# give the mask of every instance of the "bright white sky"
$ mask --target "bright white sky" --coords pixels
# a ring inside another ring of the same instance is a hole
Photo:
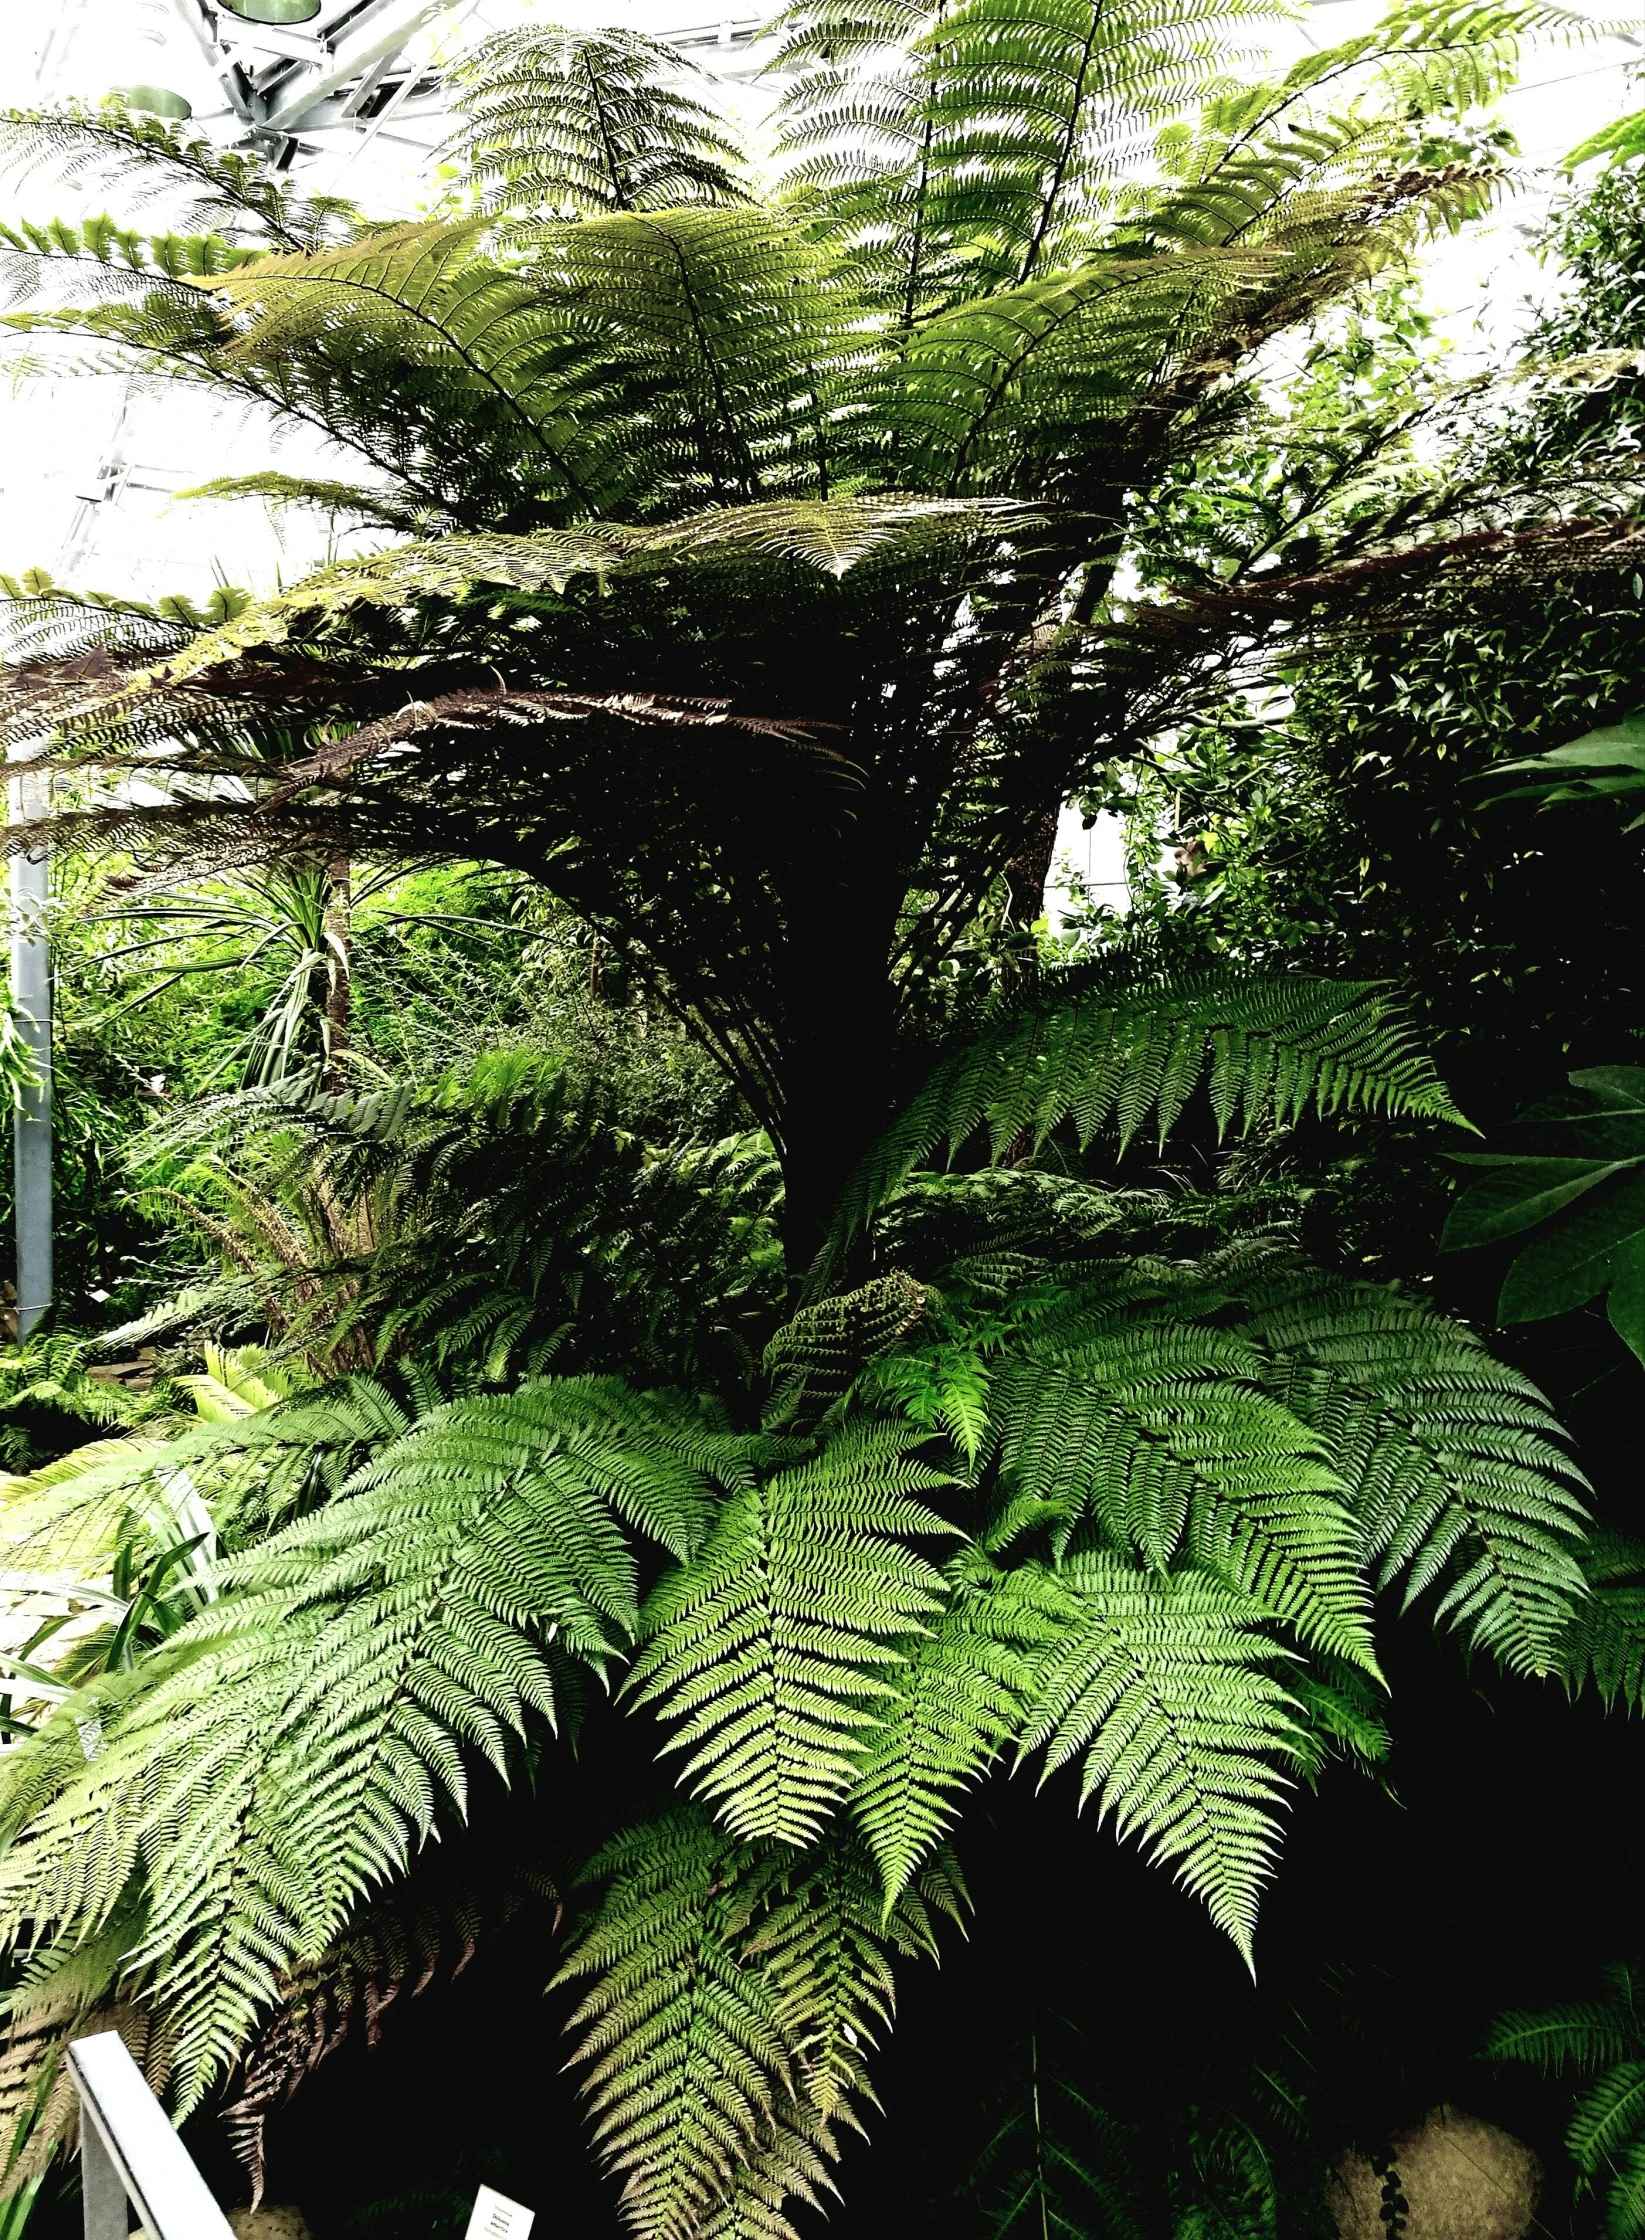
[[[0,572],[43,566],[64,582],[151,597],[182,591],[199,597],[223,579],[258,587],[302,573],[326,554],[325,526],[297,512],[274,517],[259,505],[174,502],[173,493],[216,475],[271,464],[353,478],[354,468],[301,434],[274,440],[263,415],[224,409],[197,395],[135,396],[112,376],[7,383],[0,350]],[[1610,14],[1583,0],[1594,20],[1637,24],[1632,36],[1536,48],[1504,109],[1530,169],[1524,190],[1486,223],[1432,248],[1424,259],[1429,299],[1461,357],[1494,361],[1511,355],[1528,303],[1548,286],[1525,244],[1558,184],[1560,158],[1605,122],[1645,102],[1645,86],[1630,82],[1629,69],[1645,58],[1645,0]],[[20,37],[14,20],[0,55],[0,103],[31,105],[71,95],[95,98],[114,84],[166,84],[187,95],[201,118],[221,99],[168,0],[38,0]],[[660,33],[763,12],[756,0],[453,0],[420,42],[430,59],[455,40],[522,18],[622,23]],[[416,209],[428,163],[415,125],[400,134],[386,127],[369,149],[347,134],[307,175],[390,215]],[[1312,0],[1274,42],[1284,57],[1367,30],[1381,11],[1374,0]],[[1084,835],[1074,819],[1061,835],[1069,858],[1093,882],[1119,880],[1114,829]],[[0,198],[0,215],[76,214],[73,191],[9,184]],[[727,93],[746,116],[761,98],[745,77]]]

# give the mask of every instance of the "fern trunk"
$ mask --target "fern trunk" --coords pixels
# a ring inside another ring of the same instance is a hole
[[[810,940],[795,940],[791,954],[787,1006],[790,1026],[781,1067],[781,1157],[785,1189],[782,1233],[791,1286],[799,1287],[825,1241],[851,1173],[888,1118],[894,1081],[895,1034],[893,996],[888,974],[890,923],[880,911],[864,908],[859,897],[844,894],[831,911],[819,905]]]

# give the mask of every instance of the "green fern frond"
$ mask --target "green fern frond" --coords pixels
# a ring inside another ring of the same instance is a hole
[[[1138,404],[1152,383],[1207,333],[1229,300],[1249,297],[1281,277],[1286,259],[1271,247],[1242,245],[1152,258],[1116,256],[1094,259],[1072,274],[1032,280],[1011,291],[966,301],[919,326],[887,375],[886,415],[916,462],[913,478],[952,496],[977,487],[995,487],[1012,460],[1066,451],[1073,429],[1120,418]]]
[[[775,1333],[765,1348],[764,1365],[773,1390],[765,1417],[770,1428],[808,1428],[845,1396],[869,1362],[906,1338],[925,1316],[931,1300],[925,1288],[897,1270],[848,1293],[840,1294],[802,1309]]]
[[[1048,1607],[1062,1617],[1064,1636],[1039,1669],[1034,1706],[1020,1736],[1019,1758],[1045,1750],[1044,1778],[1078,1757],[1082,1761],[1081,1802],[1094,1796],[1122,1839],[1135,1835],[1153,1859],[1172,1865],[1249,1962],[1259,1896],[1275,1867],[1279,1819],[1289,1782],[1284,1768],[1294,1757],[1295,1718],[1283,1677],[1284,1654],[1261,1631],[1262,1612],[1248,1599],[1202,1578],[1150,1576],[1094,1551],[1036,1575]]]
[[[793,2098],[792,2056],[778,2022],[775,1998],[761,1971],[742,1967],[733,1934],[748,1855],[737,1842],[700,1815],[684,1810],[613,1841],[590,1865],[588,1877],[606,1884],[600,1908],[562,1969],[563,1980],[595,1979],[570,2020],[599,2153],[620,2177],[629,2225],[645,2240],[684,2240],[731,2190],[737,2164],[771,2126],[779,2103]]]
[[[1591,1682],[1607,1709],[1619,1701],[1631,1712],[1645,1708],[1645,1543],[1618,1533],[1595,1531],[1582,1550],[1581,1559],[1589,1590],[1572,1615],[1560,1640],[1558,1668],[1573,1696]]]
[[[830,2185],[839,2124],[857,2125],[856,2104],[870,2097],[864,2059],[891,2021],[894,1987],[889,1955],[933,1950],[933,1912],[954,1912],[961,1897],[952,1864],[941,1856],[888,1922],[872,1865],[852,1839],[838,1837],[801,1860],[770,1845],[740,1846],[700,1813],[684,1808],[616,1839],[591,1864],[585,1880],[605,1886],[599,1906],[562,1970],[562,1980],[593,1981],[571,2020],[601,2158],[620,2175],[628,2224],[646,2240],[793,2239],[785,2205],[794,2200],[815,2204]]]
[[[1039,1666],[1062,1636],[1058,1610],[1047,1606],[1034,1571],[1001,1570],[982,1552],[969,1549],[946,1567],[948,1606],[909,1647],[893,1696],[883,1705],[850,1794],[850,1808],[880,1869],[887,1912],[894,1907],[957,1815],[964,1791],[979,1779],[1024,1723]]]
[[[491,205],[533,221],[603,210],[647,210],[695,202],[721,203],[747,200],[740,154],[721,119],[691,89],[707,82],[667,43],[635,32],[609,27],[594,33],[551,26],[491,35],[460,57],[452,78],[463,123],[455,147],[469,171],[489,188]]]
[[[1094,1298],[1061,1328],[1055,1319],[1028,1337],[1024,1359],[996,1373],[995,1415],[1006,1482],[1023,1497],[1060,1513],[1063,1545],[1082,1514],[1093,1518],[1107,1541],[1162,1569],[1180,1550],[1205,1571],[1234,1585],[1293,1626],[1302,1640],[1375,1671],[1359,1538],[1343,1498],[1347,1490],[1316,1431],[1261,1390],[1262,1364],[1233,1333],[1122,1305],[1106,1312]]]
[[[205,483],[173,493],[175,504],[210,499],[261,498],[271,505],[310,506],[336,516],[354,516],[402,531],[424,529],[429,525],[425,517],[397,502],[390,491],[330,480],[293,476],[268,469],[248,474],[217,477]]]
[[[556,1673],[569,1657],[600,1668],[635,1625],[636,1566],[617,1518],[626,1517],[682,1553],[699,1529],[709,1489],[701,1465],[724,1460],[735,1472],[739,1451],[688,1411],[628,1394],[611,1380],[566,1380],[502,1399],[452,1403],[393,1442],[335,1499],[219,1569],[219,1599],[128,1682],[115,1677],[70,1700],[33,1743],[7,1754],[6,1826],[30,1830],[0,1870],[0,1902],[12,1938],[23,1922],[53,1924],[60,1940],[101,1927],[141,1866],[153,1899],[133,1960],[176,2022],[179,2103],[191,2108],[228,2065],[286,1969],[325,1953],[363,1890],[400,1872],[446,1802],[461,1807],[469,1752],[504,1770],[529,1717],[556,1718]]]
[[[220,147],[207,137],[111,100],[95,108],[80,103],[49,111],[10,109],[0,113],[0,154],[11,168],[52,169],[72,183],[94,178],[101,184],[129,186],[137,200],[182,197],[184,222],[192,231],[218,231],[248,244],[309,251],[358,223],[355,207],[340,198],[308,195],[295,178],[275,171],[254,155]]]
[[[1288,977],[1239,983],[1216,979],[1183,980],[1116,996],[1103,975],[1074,970],[1026,1006],[1000,1012],[937,1065],[916,1097],[860,1164],[836,1214],[836,1240],[847,1241],[910,1173],[943,1146],[955,1153],[975,1131],[987,1127],[996,1158],[1025,1138],[1038,1148],[1063,1121],[1072,1119],[1082,1144],[1110,1125],[1125,1144],[1154,1116],[1161,1143],[1203,1080],[1220,1129],[1291,1124],[1311,1106],[1325,1113],[1373,1111],[1458,1122],[1459,1116],[1394,1001],[1379,985]]]
[[[1497,2018],[1485,2050],[1493,2058],[1529,2062],[1555,2076],[1569,2066],[1592,2077],[1575,2102],[1565,2142],[1580,2175],[1579,2191],[1603,2191],[1606,2240],[1636,2240],[1645,2227],[1645,1978],[1638,1963],[1619,1963],[1604,1969],[1598,1997],[1536,2012],[1512,2012]]]
[[[1645,2055],[1645,1974],[1635,1962],[1614,1963],[1602,1972],[1603,1991],[1597,1998],[1537,2011],[1514,2011],[1497,2018],[1484,2050],[1490,2058],[1532,2062],[1549,2074],[1559,2075],[1566,2068],[1600,2069]]]
[[[1266,11],[1197,0],[1165,10],[1145,0],[1098,7],[1081,0],[971,0],[951,10],[845,6],[826,2],[789,12],[779,64],[791,78],[783,124],[789,191],[848,242],[873,300],[909,327],[921,311],[946,309],[957,297],[990,295],[1084,260],[1125,172],[1146,157],[1154,129],[1213,86],[1240,20]]]
[[[309,637],[329,618],[374,608],[399,611],[422,599],[458,599],[478,584],[560,593],[582,576],[606,586],[624,571],[651,572],[677,558],[713,558],[743,552],[796,562],[832,578],[871,560],[919,564],[922,548],[940,547],[949,559],[955,543],[1003,537],[1032,525],[1038,516],[1026,506],[892,497],[768,503],[733,508],[717,507],[651,528],[608,522],[565,530],[450,534],[335,563],[254,605],[241,598],[227,625],[210,629],[164,664],[164,677],[179,682],[209,672],[251,651]],[[274,478],[262,475],[224,487],[224,494],[281,494]]]
[[[64,220],[0,222],[0,270],[12,303],[26,301],[40,290],[72,284],[78,294],[89,291],[93,298],[143,296],[168,285],[220,276],[258,254],[257,250],[233,245],[217,234],[143,234],[105,215],[76,222]]]
[[[1472,1333],[1393,1289],[1353,1285],[1318,1271],[1298,1271],[1249,1288],[1244,1330],[1271,1355],[1264,1385],[1324,1441],[1357,1521],[1364,1557],[1385,1587],[1402,1581],[1405,1605],[1436,1589],[1435,1613],[1514,1670],[1560,1670],[1560,1640],[1588,1589],[1575,1555],[1587,1517],[1580,1498],[1585,1483],[1571,1462],[1560,1425],[1530,1380],[1493,1359]]]
[[[899,1643],[943,1606],[940,1576],[905,1541],[953,1531],[917,1497],[948,1482],[910,1453],[919,1440],[906,1426],[861,1420],[834,1433],[812,1458],[772,1468],[729,1500],[695,1562],[663,1580],[646,1603],[643,1626],[646,1643],[625,1685],[632,1701],[656,1706],[674,1729],[667,1750],[689,1753],[682,1776],[740,1837],[803,1844],[814,1839],[854,1778],[855,1759],[893,1688]]]

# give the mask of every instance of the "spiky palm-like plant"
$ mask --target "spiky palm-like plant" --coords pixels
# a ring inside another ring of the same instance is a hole
[[[6,716],[81,788],[54,833],[187,862],[481,857],[540,879],[587,917],[724,1064],[781,1165],[789,1298],[765,1315],[765,1351],[673,1383],[619,1339],[573,1374],[475,1381],[411,1419],[361,1385],[130,1455],[128,1472],[281,1473],[307,1442],[348,1458],[336,1490],[228,1555],[211,1606],[126,1671],[96,1679],[8,1760],[0,1908],[35,1931],[38,1998],[122,1982],[160,2016],[181,2105],[194,2106],[463,1802],[477,1764],[513,1773],[608,1680],[688,1794],[598,1854],[584,1929],[566,1962],[588,2092],[638,2234],[777,2234],[823,2186],[891,2008],[892,1968],[963,1902],[949,1840],[975,1782],[1032,1760],[1171,1866],[1247,1953],[1292,1776],[1333,1748],[1375,1748],[1373,1593],[1393,1588],[1516,1669],[1555,1669],[1582,1581],[1580,1483],[1536,1392],[1420,1302],[1249,1245],[1218,1248],[1096,1177],[1094,1140],[1288,1125],[1310,1112],[1455,1117],[1382,989],[1036,968],[1032,942],[1058,809],[1109,751],[1098,613],[1138,495],[1184,454],[1251,353],[1489,192],[1477,166],[1423,163],[1421,128],[1491,95],[1546,8],[1422,6],[1275,79],[1227,77],[1249,10],[1145,1],[823,6],[787,19],[784,185],[761,200],[659,48],[563,35],[483,49],[467,76],[482,212],[376,229],[153,124],[119,116],[15,121],[20,145],[187,186],[208,229],[147,240],[111,225],[11,227],[16,263],[66,296],[14,319],[321,424],[376,471],[357,492],[259,474],[240,483],[416,532],[202,630],[36,594]],[[719,1171],[724,1295],[748,1300],[752,1221]]]

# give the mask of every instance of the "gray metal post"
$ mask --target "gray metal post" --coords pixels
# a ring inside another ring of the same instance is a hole
[[[125,2186],[89,2107],[82,2101],[80,2124],[84,2240],[128,2240],[130,2223]]]
[[[12,927],[11,992],[20,1036],[30,1054],[38,1082],[22,1091],[14,1114],[14,1168],[16,1223],[16,1278],[19,1336],[28,1336],[53,1299],[51,959],[45,912],[49,896],[49,864],[45,849],[13,854],[11,878]],[[11,779],[11,819],[15,824],[44,815],[49,801],[50,776],[42,769],[25,769]],[[13,746],[9,756],[26,763],[32,750]]]

